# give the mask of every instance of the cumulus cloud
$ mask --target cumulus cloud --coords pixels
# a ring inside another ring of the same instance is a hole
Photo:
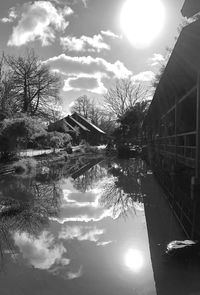
[[[20,14],[18,23],[13,29],[12,35],[10,37],[8,43],[9,46],[20,46],[32,41],[39,40],[41,41],[43,46],[48,45],[55,40],[55,31],[63,31],[67,27],[69,23],[66,19],[66,15],[72,14],[72,10],[66,6],[65,9],[57,8],[49,1],[35,1],[33,2],[29,2],[24,4],[21,10],[21,14]]]
[[[63,91],[67,92],[68,91],[73,91],[71,90],[78,91],[85,90],[92,93],[97,93],[102,95],[106,93],[107,90],[101,80],[104,75],[101,74],[101,73],[97,73],[93,75],[82,74],[78,75],[75,77],[69,77],[69,78],[64,80],[64,84]]]
[[[17,17],[17,12],[15,7],[11,7],[9,10],[8,17],[5,17],[1,19],[1,22],[6,23],[10,23],[14,21]]]
[[[153,55],[154,56],[148,59],[148,63],[152,66],[160,66],[164,61],[165,63],[165,59],[163,55],[161,54],[154,53]]]
[[[95,52],[97,51],[98,53],[103,50],[110,50],[110,46],[103,41],[103,36],[102,38],[101,34],[97,34],[99,35],[95,35],[92,37],[86,36],[84,35],[79,38],[71,36],[63,37],[60,38],[60,42],[62,46],[65,50],[72,51],[78,51],[87,52],[85,51],[91,52]]]
[[[122,62],[118,60],[114,63],[109,62],[104,59],[99,57],[83,56],[70,56],[65,54],[61,54],[61,55],[50,58],[43,63],[47,64],[51,66],[52,70],[62,75],[64,83],[63,91],[78,91],[83,90],[99,94],[104,94],[107,90],[105,86],[106,81],[117,78],[127,78],[131,76],[132,72],[126,68],[126,67]]]
[[[124,64],[120,61],[118,59],[115,63],[111,63],[102,58],[98,57],[95,58],[90,56],[70,56],[65,54],[61,54],[61,55],[50,58],[43,62],[50,65],[52,69],[53,69],[57,70],[66,75],[71,76],[75,76],[78,74],[88,74],[103,73],[109,75],[109,77],[123,78],[128,77],[132,75],[132,72],[126,68]]]
[[[140,82],[141,81],[145,82],[149,82],[153,80],[155,77],[155,73],[151,71],[143,71],[145,72],[140,72],[140,73],[133,76],[132,80],[136,82]]]
[[[97,227],[91,226],[82,226],[75,225],[77,226],[72,226],[66,225],[61,231],[58,238],[68,240],[76,239],[80,241],[88,241],[97,242],[102,234],[104,233],[104,230],[102,229],[98,229]]]
[[[55,263],[63,265],[69,264],[70,260],[62,256],[66,253],[66,250],[62,243],[55,243],[54,238],[51,234],[45,231],[37,238],[36,238],[26,233],[17,233],[19,232],[14,233],[14,239],[15,243],[19,248],[24,258],[28,260],[30,264],[36,268],[41,269],[50,269]]]
[[[101,30],[101,34],[114,39],[121,39],[121,36],[118,35],[109,30],[103,31],[105,30]]]

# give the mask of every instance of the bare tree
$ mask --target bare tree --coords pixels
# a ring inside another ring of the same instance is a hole
[[[98,126],[99,126],[101,122],[103,117],[105,117],[105,111],[99,107],[98,107],[94,99],[90,99],[85,95],[83,96],[81,96],[76,99],[72,108],[71,109],[72,112],[76,112],[81,115],[87,119],[88,119],[94,124]]]
[[[128,108],[134,107],[135,104],[140,101],[144,100],[147,96],[148,90],[141,84],[135,83],[130,79],[120,79],[118,80],[117,80],[114,86],[109,89],[105,96],[104,95],[106,105],[105,108],[116,117],[121,117],[119,116],[125,115],[124,114]]]
[[[75,101],[73,107],[72,105],[71,110],[72,112],[76,112],[81,115],[87,119],[89,118],[89,112],[91,107],[91,103],[89,99],[86,95],[85,95],[78,97]]]
[[[20,55],[19,57],[11,56],[6,57],[6,62],[12,73],[12,79],[15,89],[15,102],[21,112],[28,114],[32,116],[48,117],[49,108],[52,108],[52,105],[59,100],[59,93],[61,84],[60,79],[57,75],[51,72],[48,66],[43,64],[35,54],[33,50],[27,50],[26,55],[22,57]]]
[[[10,116],[17,111],[15,104],[13,102],[13,98],[15,94],[14,85],[12,77],[12,73],[10,72],[8,68],[6,68],[5,59],[4,55],[2,55],[0,59],[0,120],[5,119],[3,118],[8,117]]]

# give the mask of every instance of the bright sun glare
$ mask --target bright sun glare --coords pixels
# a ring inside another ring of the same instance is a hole
[[[165,10],[161,0],[127,0],[121,10],[120,22],[122,29],[127,37],[133,45],[137,48],[141,48],[148,47],[154,39],[158,36],[162,29],[164,24],[165,18]]]
[[[135,272],[139,272],[142,267],[144,262],[142,252],[136,249],[129,249],[125,255],[125,265],[130,269]]]

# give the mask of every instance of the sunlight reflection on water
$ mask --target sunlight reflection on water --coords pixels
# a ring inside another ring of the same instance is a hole
[[[125,264],[128,268],[134,272],[140,272],[144,264],[144,259],[141,251],[137,249],[129,249],[126,253],[124,259]]]

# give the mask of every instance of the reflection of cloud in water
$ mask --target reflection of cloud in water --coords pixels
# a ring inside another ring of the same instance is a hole
[[[91,226],[70,226],[66,225],[62,230],[59,235],[59,238],[68,240],[71,239],[76,239],[80,241],[84,241],[89,240],[87,241],[97,242],[100,238],[100,237],[104,232],[104,230],[102,229],[98,229],[97,227]]]
[[[73,188],[63,188],[63,200],[59,217],[51,218],[51,220],[54,220],[62,224],[66,222],[91,222],[89,221],[97,222],[107,217],[115,219],[122,215],[125,215],[132,210],[135,212],[144,210],[143,203],[142,205],[143,196],[139,190],[140,186],[136,180],[137,190],[130,193],[126,193],[121,187],[118,187],[119,182],[117,177],[114,177],[109,175],[109,176],[103,178],[96,186],[96,187],[86,192],[73,191]],[[125,184],[127,184],[127,176],[125,176],[125,180]]]
[[[100,221],[105,218],[108,217],[110,217],[116,219],[118,216],[113,217],[113,214],[111,209],[105,209],[97,208],[99,209],[91,210],[84,210],[83,214],[80,211],[80,215],[78,212],[68,212],[71,214],[73,213],[73,216],[69,217],[61,216],[57,218],[53,217],[51,219],[52,221],[56,221],[59,223],[63,224],[66,222],[92,222],[90,221],[96,222]],[[67,212],[66,210],[64,215],[68,216]],[[89,212],[85,212],[86,211],[88,211]]]
[[[112,208],[106,208],[100,203],[102,191],[101,187],[97,187],[85,193],[75,192],[71,192],[68,190],[64,190],[64,200],[62,205],[62,209],[59,217],[53,217],[50,219],[63,224],[66,222],[88,222],[92,221],[96,222],[101,220],[107,217],[116,218],[119,216],[113,216]]]
[[[83,274],[83,267],[81,266],[77,272],[67,272],[65,278],[66,279],[71,280],[76,279],[82,276]]]
[[[76,192],[71,192],[70,190],[64,189],[63,192],[63,196],[64,200],[62,204],[62,207],[70,207],[68,206],[75,207],[88,207],[86,206],[93,207],[97,207],[98,205],[98,200],[101,193],[102,192],[98,189],[94,189],[84,193]]]
[[[69,264],[70,260],[62,257],[66,252],[66,250],[62,243],[55,243],[54,237],[45,230],[38,238],[34,238],[34,237],[24,232],[22,233],[16,232],[13,237],[16,245],[18,246],[24,258],[28,260],[30,264],[36,268],[41,269],[50,269],[54,264],[58,264],[65,265]]]

